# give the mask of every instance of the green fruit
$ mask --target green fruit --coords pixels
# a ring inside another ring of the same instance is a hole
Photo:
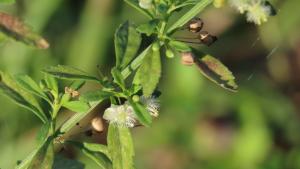
[[[132,98],[133,101],[135,102],[139,102],[139,100],[140,100],[138,95],[134,95]]]
[[[158,42],[154,42],[156,43],[153,43],[152,48],[153,51],[158,51],[160,48],[160,46]]]
[[[166,57],[169,58],[174,58],[175,55],[174,54],[172,50],[168,49],[167,51],[166,49]]]

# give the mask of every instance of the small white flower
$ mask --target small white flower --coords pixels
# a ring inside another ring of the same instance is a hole
[[[152,0],[139,0],[139,6],[142,8],[146,9],[150,9],[152,6]]]
[[[261,3],[257,3],[259,2],[255,3],[252,3],[254,4],[250,5],[247,11],[247,21],[252,22],[253,22],[258,25],[260,25],[264,22],[266,22],[271,13],[271,9],[270,6],[266,6]]]
[[[111,107],[107,108],[104,113],[103,118],[109,122],[109,123],[117,125],[121,127],[134,127],[136,122],[135,114],[132,107],[130,105],[126,104],[122,105],[111,105]]]
[[[146,106],[146,108],[153,117],[158,117],[159,113],[159,111],[160,105],[159,100],[152,96],[147,97],[145,96],[141,96],[140,99],[141,103]]]

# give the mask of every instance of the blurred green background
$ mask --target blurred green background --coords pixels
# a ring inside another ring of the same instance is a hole
[[[180,64],[180,58],[170,59],[163,58],[163,72],[159,88],[162,92],[160,117],[153,124],[152,128],[133,128],[134,141],[136,150],[136,168],[141,169],[300,169],[300,32],[300,0],[279,1],[271,1],[278,10],[278,15],[270,18],[268,22],[259,27],[246,22],[244,17],[228,6],[220,9],[210,7],[200,14],[205,23],[204,29],[218,36],[219,40],[211,47],[200,47],[200,49],[212,54],[226,64],[235,74],[239,87],[239,93],[231,93],[222,89],[205,79],[195,67],[189,67]],[[143,16],[120,0],[19,0],[13,5],[1,5],[0,9],[18,16],[40,33],[50,42],[51,46],[49,50],[37,50],[10,39],[0,45],[0,69],[12,74],[19,73],[27,73],[38,81],[43,75],[39,70],[50,65],[63,64],[75,66],[93,74],[97,73],[97,63],[106,73],[114,63],[114,54],[113,37],[114,31],[118,25],[128,19],[138,24],[147,21]],[[0,95],[0,169],[12,169],[18,161],[22,159],[34,149],[36,132],[41,125],[37,118],[27,111],[16,106],[8,99]],[[80,159],[88,169],[96,168],[92,161],[69,149],[66,157]],[[84,90],[96,87],[92,84],[88,84]]]

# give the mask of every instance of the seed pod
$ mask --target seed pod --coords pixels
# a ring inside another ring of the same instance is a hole
[[[166,52],[166,57],[169,58],[174,58],[175,55],[174,54],[172,50],[171,49],[167,49]]]
[[[189,21],[187,27],[190,32],[196,33],[202,30],[204,24],[202,20],[203,19],[196,17],[198,18],[193,18],[193,19]]]
[[[199,34],[199,38],[202,43],[208,46],[212,45],[217,39],[217,37],[210,34],[206,31],[201,31]]]
[[[101,117],[94,117],[91,122],[91,125],[94,130],[98,132],[102,132],[104,127],[103,126],[103,122]]]
[[[189,52],[182,52],[181,55],[181,63],[184,65],[188,66],[192,66],[194,63],[194,57],[193,53]]]

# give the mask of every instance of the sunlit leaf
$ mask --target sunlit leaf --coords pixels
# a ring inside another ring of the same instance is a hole
[[[108,154],[108,150],[106,146],[98,144],[82,142],[68,141],[67,143],[71,144],[76,147],[80,149],[84,154],[95,162],[100,168],[105,169],[112,169],[112,164],[109,158]]]
[[[126,67],[135,56],[139,48],[141,42],[141,38],[140,35],[132,25],[128,21],[124,23],[116,30],[114,42],[115,42],[116,60],[116,64],[118,68],[122,68]]]
[[[57,65],[59,66],[52,66],[45,69],[42,71],[53,76],[57,77],[57,78],[73,80],[84,80],[99,81],[96,77],[88,75],[87,73],[83,71],[73,67],[69,66]]]
[[[47,49],[49,46],[48,42],[43,38],[32,30],[32,29],[17,18],[8,14],[1,12],[0,13],[0,30],[8,36],[13,38],[26,44],[34,46],[41,49]],[[9,0],[4,0],[7,1]]]
[[[200,0],[202,1],[198,1],[198,3],[194,5],[191,9],[176,21],[167,31],[168,34],[173,33],[176,29],[180,28],[190,20],[194,17],[206,7],[211,4],[213,0]]]
[[[0,91],[16,103],[22,107],[23,107],[31,111],[37,116],[45,123],[47,121],[47,117],[46,116],[43,112],[39,104],[33,96],[25,91],[20,87],[17,84],[11,76],[2,72],[0,72]]]
[[[143,93],[145,96],[149,96],[152,94],[156,87],[159,81],[161,74],[161,63],[159,50],[155,51],[151,50],[150,49],[147,55],[144,59],[141,66],[140,67],[137,72],[136,77],[142,86],[143,88]]]
[[[84,112],[88,111],[90,107],[89,106],[86,102],[82,101],[78,100],[80,101],[73,101],[65,102],[62,106],[72,111],[77,112]]]
[[[193,52],[196,54],[195,61],[196,64],[200,70],[202,74],[210,80],[214,82],[220,86],[226,89],[234,92],[237,91],[238,86],[237,85],[235,82],[235,78],[230,70],[225,66],[217,59],[209,55],[206,55],[199,52]]]
[[[113,164],[113,168],[116,169],[132,169],[134,168],[133,163],[134,149],[131,135],[129,129],[125,127],[120,127],[116,125],[109,125],[107,140],[108,144],[108,148]]]
[[[191,48],[186,44],[182,42],[177,41],[173,41],[173,40],[171,41],[167,44],[175,50],[179,52],[187,52],[191,51]]]

